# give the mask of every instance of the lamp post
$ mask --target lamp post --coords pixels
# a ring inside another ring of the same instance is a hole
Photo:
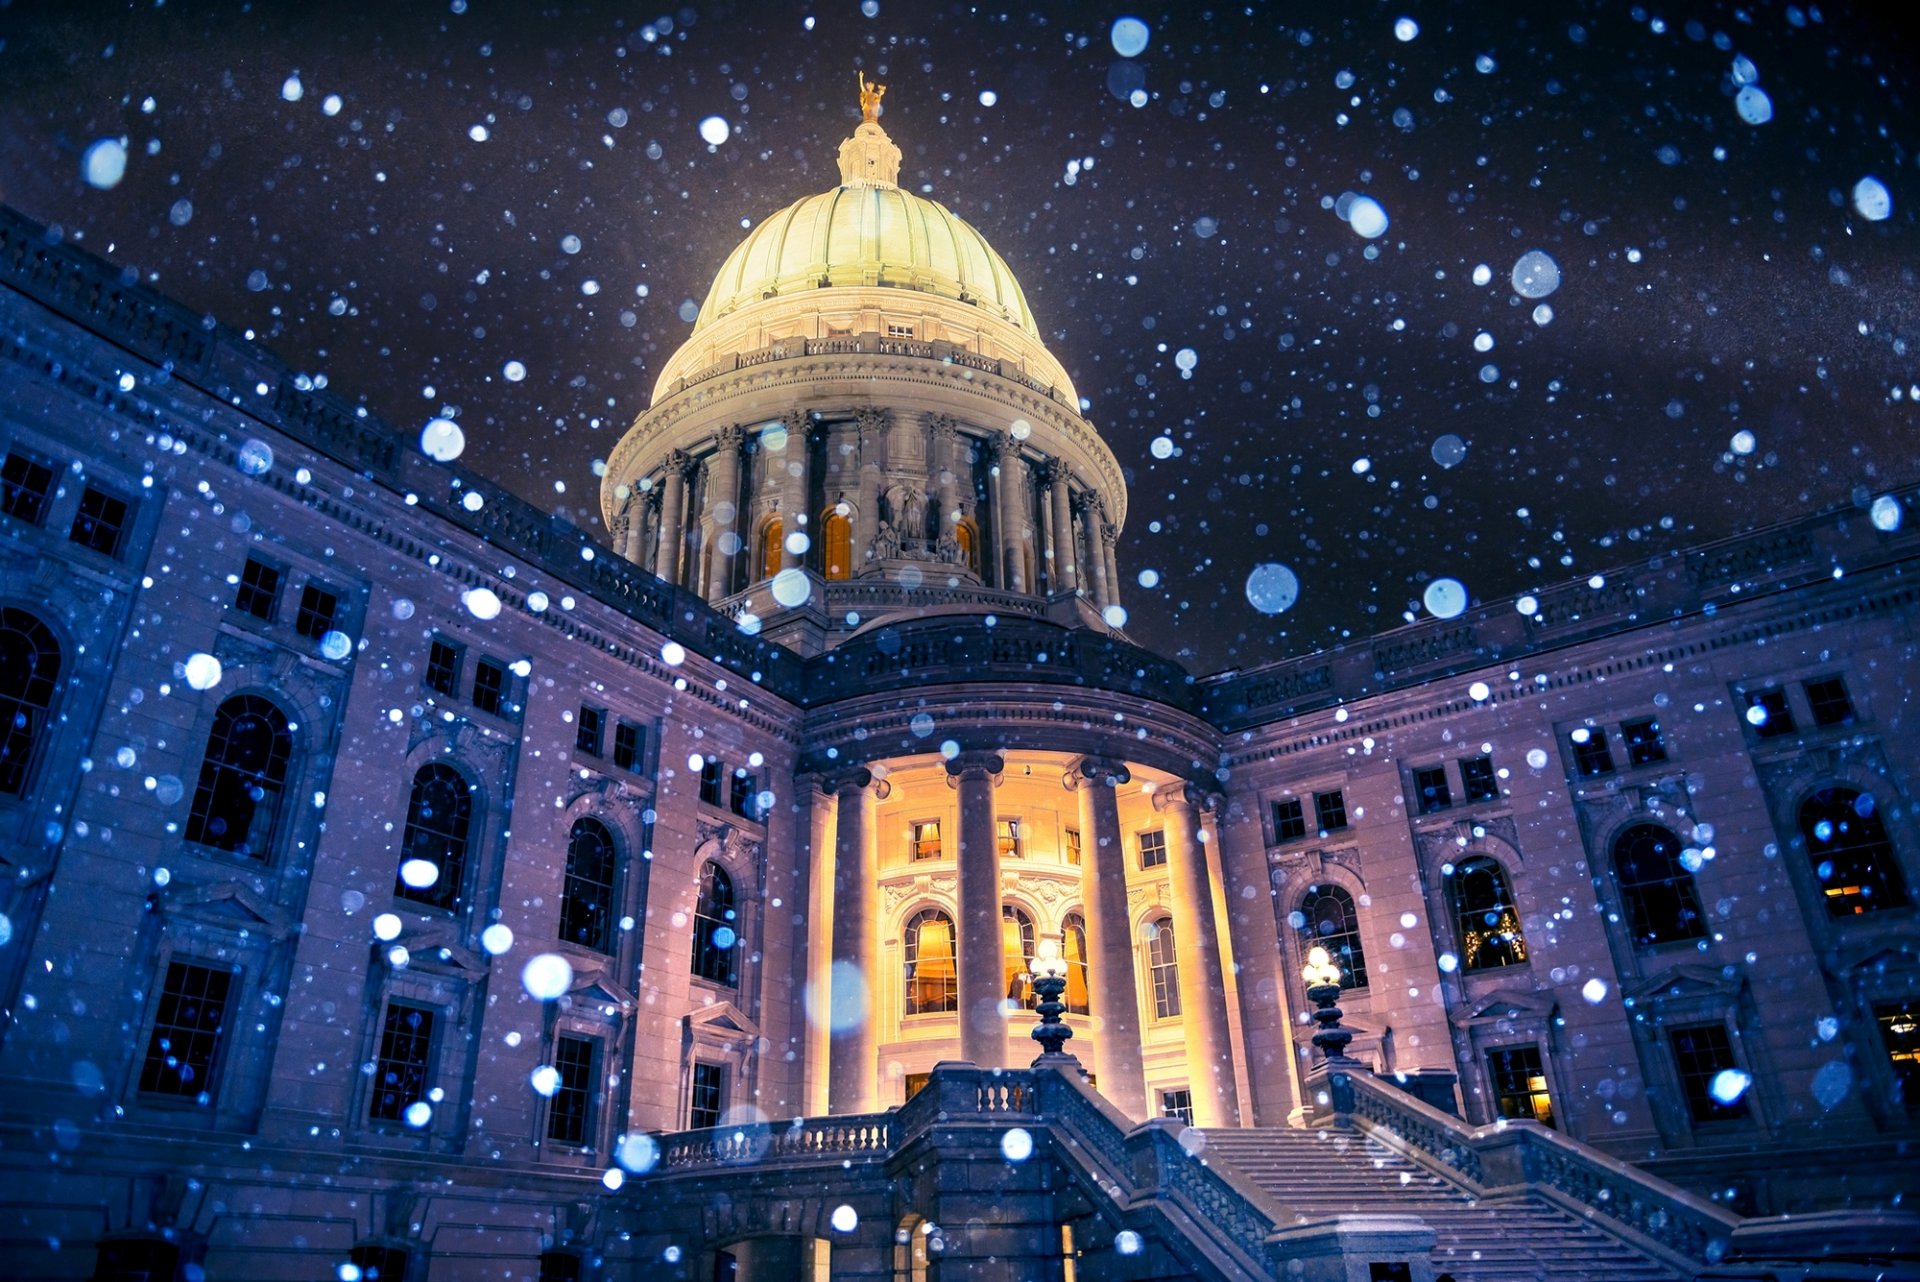
[[[1345,1049],[1354,1035],[1338,1023],[1343,1013],[1336,1004],[1341,991],[1341,969],[1323,946],[1315,945],[1310,949],[1302,972],[1308,997],[1316,1004],[1311,1016],[1319,1025],[1311,1040],[1330,1064],[1346,1062]]]
[[[1066,987],[1069,964],[1060,954],[1058,942],[1050,938],[1042,940],[1030,965],[1034,990],[1038,997],[1036,1008],[1041,1020],[1031,1031],[1032,1038],[1041,1044],[1042,1052],[1035,1062],[1037,1066],[1053,1058],[1074,1059],[1063,1050],[1064,1043],[1073,1037],[1073,1030],[1059,1020],[1066,1007],[1061,998]]]

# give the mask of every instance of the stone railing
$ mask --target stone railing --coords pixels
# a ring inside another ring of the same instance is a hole
[[[1740,1218],[1707,1201],[1534,1122],[1511,1121],[1475,1128],[1371,1077],[1357,1074],[1337,1076],[1332,1087],[1336,1111],[1345,1105],[1352,1119],[1376,1134],[1484,1194],[1532,1187],[1556,1196],[1588,1222],[1611,1230],[1678,1266],[1693,1270],[1724,1253]]]
[[[886,1159],[895,1149],[894,1117],[890,1113],[795,1119],[787,1125],[765,1124],[728,1126],[674,1133],[663,1138],[658,1166],[663,1170],[686,1171],[703,1168],[761,1166],[771,1162],[794,1166],[823,1161],[837,1166],[852,1158]]]

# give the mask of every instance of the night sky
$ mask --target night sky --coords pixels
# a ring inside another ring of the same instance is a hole
[[[410,433],[443,413],[466,429],[468,463],[536,504],[597,527],[597,464],[640,410],[726,253],[758,219],[837,181],[833,148],[857,124],[856,66],[888,84],[884,124],[905,153],[901,184],[949,205],[1001,250],[1132,482],[1121,556],[1132,637],[1202,670],[1256,664],[1423,618],[1429,582],[1450,577],[1483,602],[1820,508],[1861,503],[1920,476],[1920,241],[1914,81],[1920,42],[1888,5],[1284,4],[1235,11],[1052,3],[990,8],[891,1],[698,5],[442,3],[0,3],[0,197],[238,329]],[[1258,612],[1245,585],[1263,562],[1292,569],[1299,599],[1281,614]],[[1529,250],[1549,255],[1561,277],[1551,295],[1521,298],[1512,273]],[[1113,24],[1131,15],[1151,31],[1137,57],[1120,56]],[[731,132],[714,147],[699,126],[715,115]]]

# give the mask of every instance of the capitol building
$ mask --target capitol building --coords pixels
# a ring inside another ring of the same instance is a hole
[[[732,252],[603,475],[604,537],[556,521],[460,463],[457,425],[405,434],[17,212],[0,209],[0,1207],[0,1276],[23,1279],[970,1279],[1672,1279],[1912,1276],[1920,1119],[1920,748],[1911,724],[1920,563],[1912,490],[1649,560],[1314,653],[1202,677],[1129,641],[1117,544],[1129,514],[1124,475],[1004,258],[956,212],[898,186],[901,158],[863,81],[863,120],[838,149],[840,184],[763,217]],[[1034,1066],[1037,1021],[1072,1034]]]

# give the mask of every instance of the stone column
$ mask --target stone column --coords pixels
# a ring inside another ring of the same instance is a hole
[[[950,784],[957,790],[959,810],[957,960],[959,1013],[961,1021],[961,1057],[983,1067],[1002,1067],[1006,1051],[1006,1023],[1002,1011],[1005,988],[1002,957],[1001,894],[994,791],[997,777],[1004,770],[1004,759],[994,752],[963,752],[946,763]]]
[[[876,801],[885,797],[890,787],[862,766],[823,780],[822,785],[836,800],[836,836],[834,854],[831,968],[829,979],[829,1113],[837,1114],[867,1113],[875,1110],[878,1032],[875,901],[878,867],[874,811]]]
[[[1131,778],[1123,763],[1083,757],[1065,776],[1064,784],[1078,792],[1082,845],[1082,902],[1085,908],[1091,1013],[1095,1021],[1093,1057],[1097,1087],[1104,1096],[1131,1119],[1142,1122],[1149,1116],[1144,1085],[1138,990],[1134,966],[1134,941],[1127,895],[1127,864],[1114,789]]]
[[[883,480],[882,459],[885,454],[884,446],[890,429],[886,417],[875,411],[860,415],[858,436],[860,456],[858,480],[858,509],[854,518],[852,534],[852,573],[856,576],[869,566],[869,554],[878,531],[880,498]]]
[[[1080,524],[1085,540],[1088,566],[1091,574],[1094,603],[1096,608],[1103,611],[1110,602],[1110,593],[1100,529],[1104,523],[1098,495],[1089,493],[1082,497],[1079,511],[1081,519]]]
[[[1196,1124],[1202,1127],[1238,1126],[1239,1113],[1228,1027],[1224,985],[1208,869],[1201,839],[1201,808],[1209,803],[1208,797],[1194,786],[1169,785],[1154,793],[1154,806],[1165,818],[1182,1017]]]
[[[993,439],[997,451],[998,479],[995,489],[1001,586],[1013,592],[1027,592],[1026,574],[1023,542],[1026,535],[1027,505],[1023,500],[1025,492],[1025,466],[1017,443],[1007,434],[997,434]]]
[[[1070,517],[1069,470],[1064,459],[1053,460],[1050,478],[1051,539],[1050,550],[1051,559],[1050,588],[1054,593],[1077,591],[1079,585],[1075,551],[1075,538]]]
[[[711,524],[708,548],[707,596],[710,602],[727,595],[732,587],[731,567],[736,564],[742,545],[738,545],[740,486],[740,450],[744,440],[744,430],[739,424],[720,428],[715,434],[716,450],[709,471],[707,511]],[[725,550],[728,544],[735,544],[733,553]]]
[[[1100,554],[1103,560],[1107,585],[1107,600],[1103,608],[1120,605],[1120,589],[1121,581],[1117,565],[1116,550],[1119,531],[1116,526],[1103,522],[1100,528],[1101,542]]]
[[[796,532],[805,533],[810,541],[814,536],[813,523],[809,509],[811,490],[810,464],[811,460],[810,436],[811,423],[807,414],[797,410],[786,414],[787,444],[781,484],[781,512],[782,530],[781,569],[804,569],[808,559],[806,552],[793,552],[789,538]]]
[[[669,582],[678,582],[682,548],[684,544],[683,511],[686,494],[686,469],[691,459],[682,451],[674,450],[666,458],[662,502],[660,542],[656,552],[655,575]]]

